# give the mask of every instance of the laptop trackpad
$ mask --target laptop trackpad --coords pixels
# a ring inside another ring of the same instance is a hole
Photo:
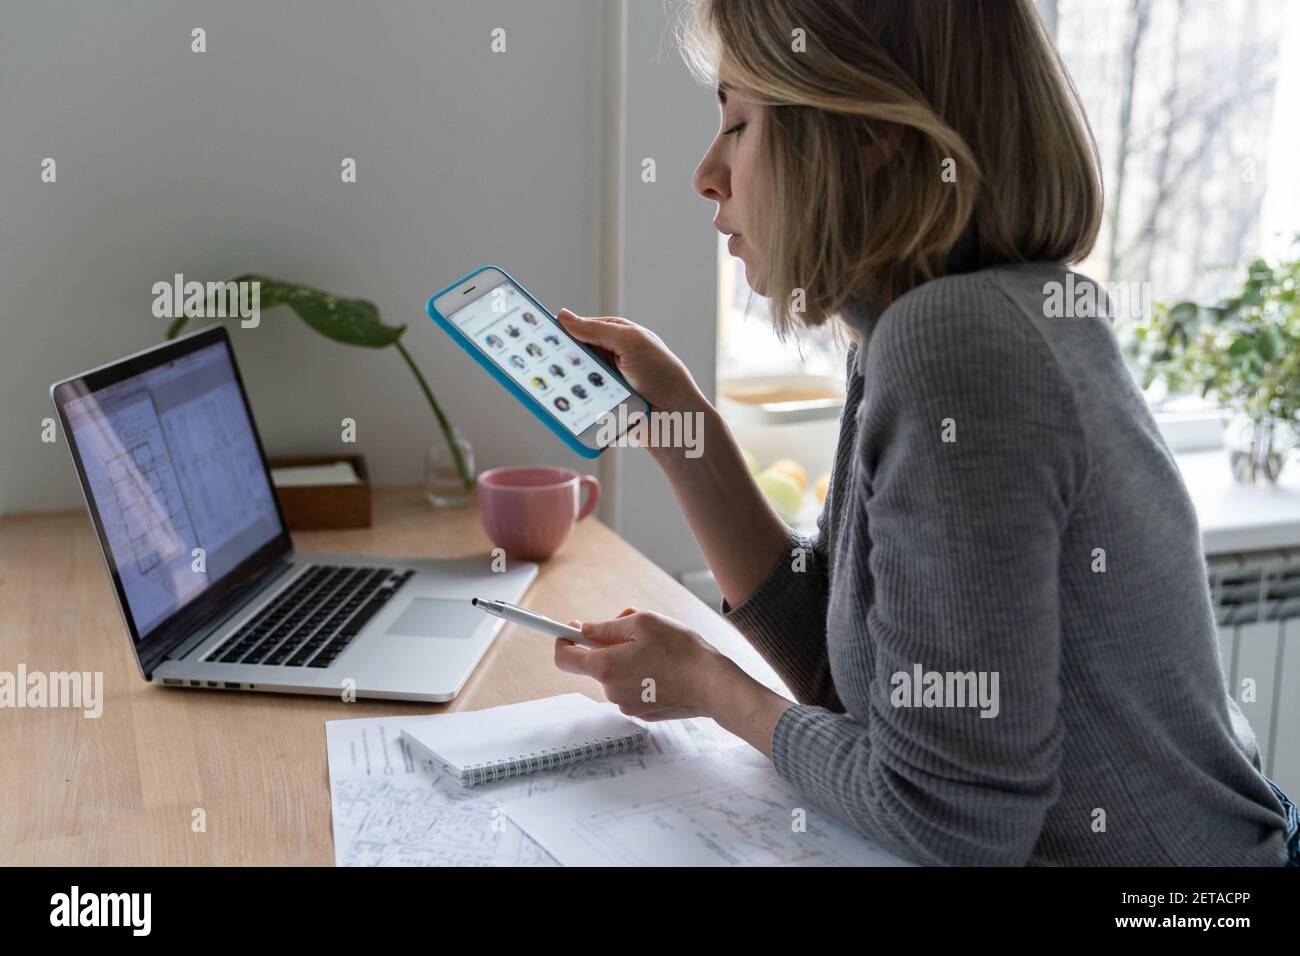
[[[406,607],[384,633],[391,635],[443,638],[470,638],[483,622],[486,615],[471,604],[468,598],[456,599],[417,597],[412,599]]]

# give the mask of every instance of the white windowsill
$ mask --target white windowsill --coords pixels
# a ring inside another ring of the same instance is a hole
[[[1214,408],[1189,411],[1159,411],[1154,413],[1155,421],[1171,451],[1177,453],[1205,451],[1223,448],[1223,426],[1231,416],[1226,410]]]
[[[1176,454],[1175,458],[1190,496],[1196,509],[1204,550],[1206,555],[1300,547],[1300,457],[1293,452],[1277,484],[1243,485],[1233,479],[1226,450],[1214,450]]]

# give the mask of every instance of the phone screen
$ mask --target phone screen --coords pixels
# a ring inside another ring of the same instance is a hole
[[[448,316],[450,321],[526,391],[548,408],[576,437],[593,425],[600,417],[630,397],[631,392],[605,370],[550,317],[507,280]]]

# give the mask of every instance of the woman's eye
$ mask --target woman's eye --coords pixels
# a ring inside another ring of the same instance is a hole
[[[737,134],[743,130],[747,124],[742,121],[723,131],[725,135]]]

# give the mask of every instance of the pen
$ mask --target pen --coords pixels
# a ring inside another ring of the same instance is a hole
[[[492,601],[472,598],[471,603],[485,612],[530,629],[535,630],[553,637],[564,638],[586,648],[594,648],[602,646],[594,643],[585,638],[580,630],[563,624],[532,611],[501,601]]]

